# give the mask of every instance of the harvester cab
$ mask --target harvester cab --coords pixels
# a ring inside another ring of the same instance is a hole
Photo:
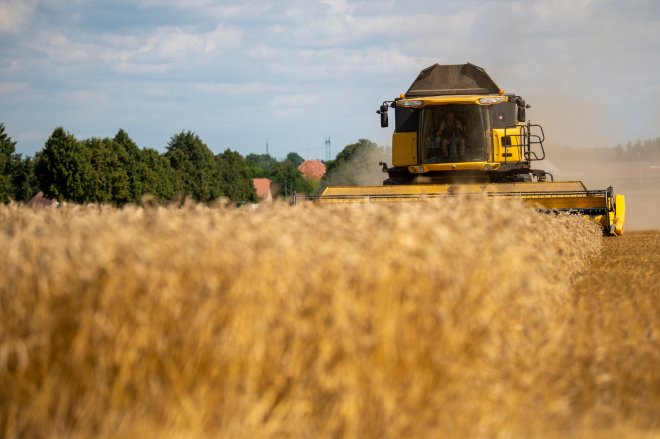
[[[383,183],[389,185],[414,183],[419,180],[429,183],[544,181],[550,177],[544,170],[533,170],[530,162],[545,159],[545,152],[543,146],[544,134],[541,126],[526,121],[526,109],[530,107],[523,98],[514,94],[505,94],[482,68],[468,63],[464,65],[434,65],[422,71],[405,94],[391,101],[384,101],[380,108],[381,126],[387,127],[389,123],[388,109],[393,107],[395,115],[395,127],[392,142],[392,167],[387,168],[389,178]]]
[[[581,181],[555,182],[551,174],[541,169],[533,169],[532,163],[545,159],[543,128],[526,120],[526,110],[530,107],[521,96],[502,91],[484,69],[469,63],[460,65],[434,65],[422,70],[405,94],[395,99],[383,102],[378,111],[382,127],[388,127],[390,108],[394,113],[394,131],[392,139],[392,165],[380,164],[388,176],[383,182],[383,186],[330,186],[318,197],[318,201],[326,203],[343,202],[413,201],[423,199],[460,195],[471,196],[495,196],[521,198],[546,211],[560,211],[584,215],[601,224],[605,233],[619,235],[623,233],[625,202],[623,195],[615,195],[611,187],[601,190],[587,190]]]

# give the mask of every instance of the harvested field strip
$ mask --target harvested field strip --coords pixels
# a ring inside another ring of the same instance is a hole
[[[0,344],[0,435],[7,437],[131,437],[144,436],[199,437],[551,437],[573,435],[603,427],[635,438],[640,429],[657,428],[657,393],[638,391],[658,384],[652,348],[657,347],[658,302],[649,305],[646,339],[637,334],[623,356],[619,331],[596,339],[607,347],[584,340],[593,327],[607,327],[608,313],[589,308],[590,294],[573,290],[572,282],[600,253],[603,240],[598,226],[578,217],[540,215],[521,204],[507,200],[456,200],[428,204],[276,207],[245,210],[196,207],[181,209],[118,209],[91,207],[33,210],[12,206],[0,208]],[[618,370],[627,372],[608,381],[617,385],[615,392],[603,392],[606,374],[615,377]],[[644,372],[632,373],[640,358],[650,361]],[[604,351],[615,358],[601,362]]]
[[[574,360],[571,374],[581,378],[574,383],[573,391],[576,402],[576,409],[583,411],[588,409],[594,424],[603,427],[629,422],[650,428],[660,429],[660,232],[633,232],[616,239],[605,239],[603,251],[575,285],[572,293],[574,304],[571,322],[575,336],[570,342],[571,356]]]

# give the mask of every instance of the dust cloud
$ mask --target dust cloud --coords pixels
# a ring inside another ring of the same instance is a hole
[[[611,185],[615,193],[624,195],[626,200],[626,231],[660,230],[660,139],[647,142],[651,148],[655,144],[655,154],[644,153],[634,151],[635,145],[617,148],[612,147],[592,148],[575,148],[546,145],[546,160],[534,164],[536,168],[544,169],[553,173],[556,181],[582,181],[588,189],[605,189]]]
[[[388,178],[388,174],[383,172],[382,167],[379,163],[383,162],[391,166],[391,148],[387,147],[360,148],[346,163],[335,169],[327,176],[326,181],[328,185],[372,186],[378,186],[382,185],[384,180]]]
[[[605,189],[611,185],[615,193],[626,195],[626,231],[660,230],[660,138],[634,142],[634,138],[626,146],[614,147],[621,140],[629,137],[629,126],[620,119],[620,112],[612,110],[608,103],[596,97],[586,98],[566,89],[566,85],[547,78],[538,90],[522,93],[533,108],[526,113],[531,122],[542,125],[546,140],[546,160],[532,164],[534,168],[546,170],[553,173],[556,180],[578,180],[583,182],[588,189]],[[648,134],[655,125],[640,121],[639,131]]]
[[[376,149],[365,151],[361,158],[363,162],[369,165],[361,169],[353,169],[354,173],[359,185],[382,185],[383,181],[388,178],[388,174],[383,172],[382,167],[379,163],[386,163],[391,167],[391,149],[380,147]]]

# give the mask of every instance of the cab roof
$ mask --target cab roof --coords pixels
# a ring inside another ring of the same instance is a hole
[[[452,95],[479,95],[500,94],[500,89],[494,82],[483,68],[470,63],[455,65],[439,65],[437,63],[422,70],[405,94],[405,98]]]

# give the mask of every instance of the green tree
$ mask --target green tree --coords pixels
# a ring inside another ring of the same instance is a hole
[[[150,194],[156,197],[162,202],[174,200],[177,196],[176,173],[170,164],[169,160],[154,149],[150,148],[145,148],[141,153],[140,161],[141,165],[140,171],[141,173],[140,178],[143,194]]]
[[[276,183],[276,187],[279,187],[279,194],[287,198],[295,193],[310,194],[315,190],[314,183],[304,178],[296,166],[291,162],[286,160],[277,164],[271,177],[271,180]]]
[[[144,172],[144,165],[141,161],[142,157],[142,151],[122,128],[119,130],[113,139],[117,147],[122,151],[117,155],[127,174],[129,186],[128,191],[128,201],[133,202],[140,200],[144,192],[143,182]]]
[[[249,172],[251,178],[270,178],[278,164],[277,160],[268,154],[257,154],[251,153],[246,156],[245,159]]]
[[[39,192],[38,182],[35,175],[35,160],[29,157],[23,158],[19,153],[15,162],[15,166],[12,174],[11,181],[13,189],[13,199],[17,201],[21,201],[25,202],[30,200],[35,195]]]
[[[189,131],[179,133],[172,137],[167,146],[166,156],[177,175],[177,183],[184,196],[192,196],[194,200],[201,202],[211,201],[223,195],[218,176],[219,172],[214,155],[208,147],[197,135]]]
[[[15,163],[15,150],[16,142],[9,137],[5,131],[5,127],[4,123],[0,123],[0,202],[7,203],[12,198],[13,192],[11,177],[14,171]]]
[[[231,201],[238,202],[257,202],[257,196],[248,167],[244,158],[237,152],[226,149],[223,153],[216,156],[216,159],[219,170],[220,181],[223,192]]]
[[[87,149],[92,171],[92,177],[86,192],[86,201],[99,202],[110,202],[118,205],[122,205],[132,200],[130,190],[130,183],[126,165],[128,161],[127,152],[113,140],[108,138],[90,138],[83,142]]]
[[[290,152],[286,157],[285,161],[288,161],[292,163],[296,168],[302,164],[305,160],[302,156],[295,152]]]
[[[88,148],[82,143],[77,141],[74,136],[64,131],[63,127],[57,127],[46,142],[45,147],[38,156],[35,166],[35,173],[41,190],[46,196],[54,198],[82,203],[89,201],[87,188],[91,185],[92,171]]]

